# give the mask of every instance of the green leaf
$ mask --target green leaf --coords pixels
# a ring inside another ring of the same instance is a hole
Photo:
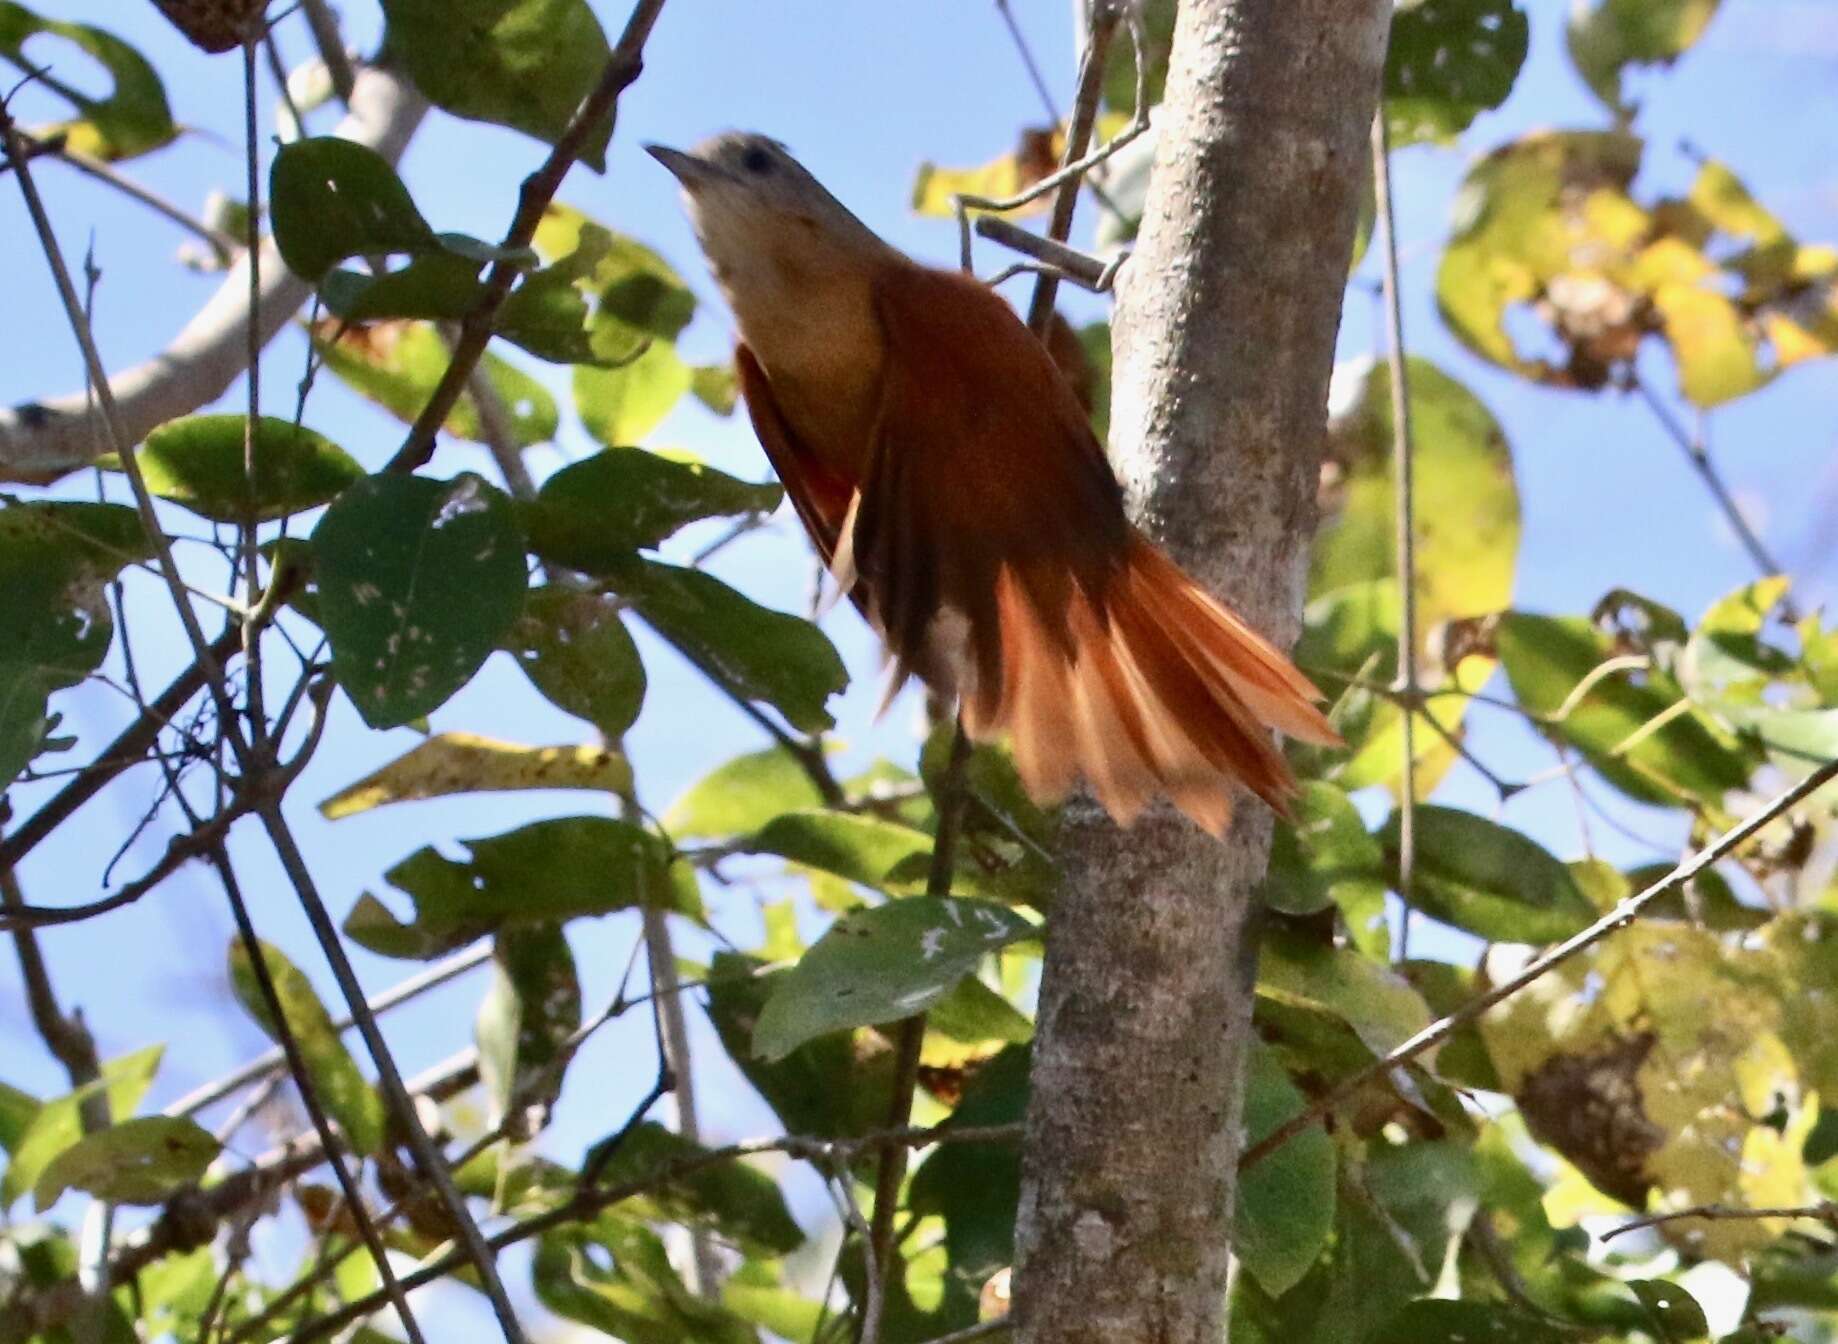
[[[500,312],[498,332],[542,357],[559,362],[607,367],[627,364],[654,342],[673,343],[696,311],[696,297],[675,270],[654,249],[604,227],[570,207],[553,204],[546,210],[533,242],[540,255],[551,264],[525,280]]]
[[[1538,1317],[1497,1304],[1472,1301],[1428,1300],[1413,1301],[1366,1338],[1365,1344],[1569,1344],[1572,1334]]]
[[[673,803],[663,819],[663,828],[676,839],[721,838],[756,831],[784,813],[821,808],[824,799],[804,767],[789,751],[775,747],[733,758],[700,779]]]
[[[277,947],[263,941],[261,952],[281,1005],[282,1015],[298,1044],[319,1102],[360,1154],[376,1154],[383,1149],[385,1114],[382,1102],[358,1068],[309,980]],[[247,947],[239,940],[230,945],[228,966],[231,985],[239,1002],[271,1040],[279,1041],[279,1031],[261,991]]]
[[[25,1129],[39,1110],[41,1103],[32,1095],[8,1084],[0,1083],[0,1151],[12,1153]]]
[[[983,1047],[995,1045],[1024,1044],[1033,1039],[1034,1023],[1003,996],[976,978],[968,977],[960,981],[928,1010],[927,1029],[962,1046]]]
[[[834,1031],[894,1021],[925,1011],[964,977],[974,973],[984,956],[1017,941],[1040,936],[1035,926],[1001,905],[953,898],[912,897],[841,917],[774,989],[760,1016],[754,1032],[754,1049],[767,1060],[777,1060],[805,1042]]]
[[[1264,940],[1260,950],[1257,989],[1258,997],[1324,1010],[1346,1023],[1373,1056],[1384,1055],[1431,1023],[1431,1014],[1419,994],[1393,970],[1349,949],[1331,947],[1273,930]]]
[[[725,417],[731,415],[739,400],[739,388],[737,376],[731,363],[715,365],[693,366],[691,370],[691,393],[716,415]]]
[[[526,583],[523,542],[509,498],[478,476],[467,473],[446,482],[417,477],[372,476],[348,489],[327,511],[312,535],[320,607],[338,679],[367,724],[378,729],[403,725],[436,709],[471,678],[520,614]]]
[[[78,1140],[48,1164],[34,1186],[34,1203],[40,1212],[50,1208],[67,1190],[77,1189],[113,1203],[146,1205],[160,1203],[178,1190],[197,1183],[223,1146],[207,1131],[188,1118],[149,1116],[124,1120]]]
[[[69,149],[103,160],[120,160],[143,154],[171,143],[178,134],[160,78],[153,66],[130,45],[101,28],[43,18],[21,4],[0,0],[0,54],[24,73],[35,73],[34,83],[69,103],[77,114],[74,119],[33,130],[40,139],[62,134]],[[56,56],[36,45],[29,56],[24,49],[29,39],[44,33],[71,43],[102,67],[113,85],[105,98],[93,98],[61,80]]]
[[[167,423],[152,431],[136,455],[150,492],[218,523],[268,522],[326,504],[366,474],[362,466],[335,443],[312,430],[278,418],[260,417],[254,437],[254,489],[245,473],[246,417],[230,414],[194,415]],[[112,457],[103,463],[120,470]]]
[[[314,328],[314,344],[329,369],[353,389],[378,404],[404,424],[414,423],[451,360],[448,348],[432,325],[418,322],[387,322],[341,331],[339,322],[324,320]],[[551,393],[527,373],[488,352],[481,364],[511,420],[512,438],[519,448],[553,439],[560,416]],[[462,396],[441,427],[445,433],[470,441],[483,442],[486,433],[470,395]]]
[[[1448,143],[1469,126],[1478,114],[1500,106],[1511,92],[1528,47],[1528,21],[1515,0],[1426,0],[1398,8],[1393,15],[1384,76],[1384,103],[1394,149],[1422,141]]]
[[[835,812],[820,807],[779,813],[770,819],[747,844],[749,852],[777,855],[795,863],[833,874],[862,885],[899,894],[917,894],[925,889],[925,868],[932,851],[932,836],[913,828],[866,814]]]
[[[1288,914],[1307,915],[1338,905],[1355,945],[1368,954],[1384,958],[1389,952],[1389,937],[1384,904],[1387,882],[1384,853],[1347,795],[1333,784],[1312,780],[1303,782],[1301,797],[1293,804],[1296,816],[1294,826],[1279,825],[1274,830],[1268,870],[1262,888],[1263,900],[1273,908]]]
[[[106,1094],[108,1115],[117,1122],[130,1116],[145,1095],[163,1055],[164,1046],[154,1045],[103,1063],[100,1078],[62,1096],[41,1103],[14,1140],[10,1150],[10,1160],[0,1173],[0,1208],[8,1206],[34,1186],[49,1163],[83,1136],[82,1108],[93,1097]]]
[[[419,89],[435,104],[455,116],[509,126],[553,145],[596,83],[611,53],[605,35],[586,0],[384,0],[389,51],[404,62]],[[579,157],[600,172],[612,126],[609,117],[590,136]]]
[[[1415,810],[1415,859],[1412,904],[1436,917],[1491,941],[1545,943],[1570,935],[1590,923],[1598,913],[1565,865],[1528,837],[1470,812],[1422,804]],[[1400,818],[1394,812],[1379,834],[1388,854],[1396,863]]]
[[[632,1200],[621,1201],[621,1208],[631,1216],[653,1222],[666,1221],[710,1229],[748,1255],[784,1255],[800,1247],[806,1238],[790,1212],[778,1182],[756,1167],[741,1161],[706,1165]],[[655,1183],[657,1173],[691,1162],[709,1151],[654,1122],[645,1122],[623,1136],[596,1183],[603,1188],[632,1183]]]
[[[694,459],[667,456],[637,448],[611,447],[570,465],[550,476],[524,515],[532,548],[544,559],[588,574],[628,570],[637,549],[654,549],[682,527],[705,518],[771,512],[784,496],[777,483],[752,484],[724,474]]]
[[[690,1291],[677,1274],[660,1239],[648,1229],[608,1212],[589,1223],[546,1233],[537,1240],[530,1273],[538,1301],[551,1312],[629,1344],[757,1344],[753,1330],[739,1318]]]
[[[623,754],[598,745],[535,747],[455,732],[432,736],[399,757],[319,803],[319,812],[329,820],[337,820],[390,804],[479,792],[567,789],[620,794],[632,788],[632,769]]]
[[[576,408],[587,431],[608,448],[631,445],[641,442],[664,418],[690,388],[691,371],[672,346],[658,340],[618,367],[602,368],[580,363],[574,370],[573,383]]]
[[[479,1009],[475,1029],[481,1083],[490,1104],[487,1123],[494,1128],[505,1123],[514,1106],[522,1113],[509,1126],[509,1133],[526,1139],[542,1129],[562,1086],[564,1065],[572,1036],[581,1027],[581,990],[572,952],[559,924],[501,929],[494,942],[493,978]]]
[[[526,597],[523,613],[504,643],[534,686],[557,707],[594,725],[610,741],[619,741],[636,720],[648,688],[645,669],[615,601],[604,596],[550,585],[531,590]]]
[[[35,501],[0,505],[0,629],[7,633],[0,641],[0,790],[10,783],[42,747],[51,728],[46,706],[49,693],[81,682],[101,665],[112,639],[113,625],[104,590],[126,564],[148,558],[153,551],[134,509],[97,503]]]
[[[721,1304],[739,1317],[792,1344],[817,1344],[821,1324],[828,1316],[824,1306],[781,1284],[781,1275],[771,1266],[748,1260],[724,1279],[721,1288]]]
[[[1677,671],[1682,686],[1700,703],[1714,705],[1724,701],[1758,707],[1767,682],[1792,673],[1793,661],[1782,651],[1759,638],[1785,597],[1791,581],[1785,576],[1775,576],[1749,583],[1713,603],[1690,636],[1679,659]]]
[[[1176,0],[1148,0],[1140,7],[1144,38],[1147,100],[1152,107],[1161,102],[1165,87],[1175,22]],[[1120,37],[1111,50],[1102,86],[1105,106],[1119,112],[1132,112],[1135,106],[1136,62],[1131,44]]]
[[[426,959],[443,954],[500,928],[549,923],[632,908],[651,900],[684,913],[697,913],[688,896],[671,881],[668,850],[660,839],[632,823],[601,817],[583,816],[542,820],[497,836],[461,841],[470,853],[468,861],[448,859],[431,848],[421,849],[385,873],[386,881],[412,899],[417,914],[412,924],[401,923],[371,894],[360,898],[344,925],[346,933],[380,955]]]
[[[1320,1128],[1310,1128],[1238,1178],[1233,1251],[1265,1292],[1277,1297],[1299,1283],[1325,1247],[1333,1226],[1336,1200],[1336,1160],[1332,1141]],[[1247,1148],[1305,1109],[1305,1101],[1270,1048],[1253,1039],[1247,1063],[1243,1123]]]
[[[619,590],[654,629],[707,673],[743,699],[772,705],[797,729],[817,732],[833,725],[825,703],[846,685],[847,671],[827,637],[811,622],[761,607],[711,575],[642,559],[629,579],[622,575]]]
[[[942,1144],[931,1153],[913,1176],[907,1200],[911,1214],[944,1218],[947,1262],[944,1299],[940,1304],[934,1329],[959,1329],[977,1322],[979,1290],[989,1277],[1015,1260],[1015,1225],[1021,1178],[1020,1143]],[[1028,1052],[1023,1046],[1009,1046],[982,1064],[969,1079],[962,1098],[945,1124],[946,1129],[1018,1124],[1024,1120],[1029,1093]]]
[[[340,268],[328,271],[320,283],[320,293],[326,310],[341,321],[357,323],[406,318],[459,321],[474,309],[485,289],[479,278],[481,266],[477,260],[448,251],[432,251],[413,257],[407,265],[380,275]]]
[[[288,268],[302,278],[317,283],[333,265],[350,257],[438,251],[441,244],[389,162],[374,150],[339,137],[324,136],[295,141],[278,149],[271,170],[270,197],[276,243]]]
[[[1495,644],[1517,700],[1530,713],[1551,718],[1568,708],[1552,729],[1580,750],[1594,768],[1619,789],[1642,801],[1673,805],[1683,796],[1718,805],[1728,791],[1746,786],[1751,769],[1732,743],[1722,740],[1696,710],[1677,712],[1684,692],[1658,670],[1597,671],[1618,653],[1611,638],[1581,618],[1544,617],[1515,612],[1500,616]],[[1577,696],[1586,676],[1591,683]]]
[[[1702,1309],[1692,1295],[1678,1284],[1661,1280],[1629,1280],[1627,1287],[1637,1300],[1646,1316],[1649,1330],[1658,1344],[1688,1344],[1709,1339],[1709,1327]]]
[[[886,1048],[858,1048],[858,1038],[865,1044],[870,1035],[837,1034],[815,1038],[776,1060],[763,1060],[753,1049],[755,1028],[765,1004],[792,973],[788,970],[766,971],[756,958],[718,951],[711,964],[706,993],[706,1010],[728,1057],[776,1114],[787,1132],[822,1137],[853,1137],[884,1125],[893,1072],[893,1052]]]
[[[1567,29],[1567,43],[1571,60],[1587,85],[1610,111],[1628,115],[1633,110],[1623,102],[1621,83],[1624,69],[1631,64],[1670,64],[1697,41],[1716,12],[1719,0],[1598,0],[1573,6]]]

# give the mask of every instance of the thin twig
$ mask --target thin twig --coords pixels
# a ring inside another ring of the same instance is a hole
[[[1340,1082],[1303,1111],[1283,1123],[1241,1156],[1239,1171],[1254,1166],[1296,1136],[1321,1122],[1357,1093],[1431,1047],[1610,934],[1632,924],[1649,905],[1686,884],[1700,872],[1721,860],[1795,805],[1838,776],[1838,759],[1825,764],[1710,845],[1676,866],[1665,877],[1623,901],[1600,919],[1531,962],[1519,973],[1412,1036],[1383,1057]]]
[[[1745,1208],[1711,1204],[1638,1217],[1601,1234],[1600,1240],[1604,1243],[1625,1234],[1683,1220],[1697,1220],[1706,1222],[1767,1219],[1809,1219],[1823,1223],[1828,1228],[1838,1232],[1838,1203],[1823,1201],[1811,1206]]]
[[[1008,1314],[933,1338],[924,1344],[969,1344],[973,1341],[984,1339],[1011,1328],[1012,1324]]]
[[[497,1251],[562,1226],[581,1221],[628,1199],[655,1192],[699,1172],[740,1159],[770,1153],[785,1153],[827,1169],[835,1163],[852,1161],[857,1155],[892,1143],[915,1149],[937,1143],[992,1143],[1016,1141],[1022,1134],[1021,1124],[978,1127],[909,1127],[893,1131],[879,1131],[848,1140],[822,1140],[801,1136],[784,1136],[746,1141],[684,1159],[621,1185],[584,1190],[555,1208],[524,1219],[494,1233],[488,1242]],[[332,1334],[384,1304],[380,1293],[372,1292],[321,1317],[298,1325],[290,1344],[307,1344]],[[456,1249],[403,1276],[402,1285],[411,1289],[439,1280],[466,1263],[465,1256]]]
[[[491,959],[492,949],[489,941],[481,941],[473,947],[457,953],[369,999],[368,1005],[372,1013],[379,1015],[408,1002],[478,967]],[[224,1076],[203,1085],[166,1107],[162,1114],[170,1116],[191,1116],[244,1087],[260,1082],[282,1070],[286,1064],[285,1055],[278,1046]],[[353,1019],[347,1014],[333,1020],[333,1029],[341,1032],[353,1026]]]
[[[317,1086],[285,1010],[225,846],[220,842],[208,855],[224,891],[274,1035],[283,1052],[296,1089],[342,1193],[346,1207],[373,1262],[390,1303],[412,1344],[425,1344],[425,1338],[390,1263],[383,1239],[365,1204],[361,1188],[341,1153],[337,1138],[319,1096]]]
[[[1008,30],[1050,124],[1059,125],[1060,116],[1044,77],[1031,49],[1010,8],[1010,0],[994,0],[995,7]]]
[[[32,157],[52,157],[101,182],[158,214],[207,244],[220,261],[226,261],[242,247],[241,241],[201,220],[102,161],[70,147],[62,134],[40,138],[19,130],[18,135]]]
[[[1414,444],[1400,292],[1396,216],[1391,191],[1387,113],[1381,105],[1371,124],[1371,149],[1376,211],[1383,228],[1382,289],[1386,324],[1395,483],[1395,557],[1400,600],[1400,623],[1397,640],[1397,690],[1403,702],[1400,721],[1403,779],[1398,810],[1398,896],[1401,904],[1396,960],[1408,959],[1413,904],[1416,794],[1415,729],[1419,698],[1417,667],[1417,595],[1414,526]]]
[[[1644,381],[1636,376],[1631,379],[1631,385],[1665,432],[1676,444],[1705,485],[1741,545],[1764,577],[1782,574],[1786,572],[1751,527],[1709,455],[1708,449],[1700,436],[1689,431]]]
[[[469,381],[492,336],[497,315],[523,271],[513,257],[529,248],[546,210],[575,161],[615,109],[622,92],[638,79],[643,67],[643,50],[662,9],[664,0],[638,0],[596,84],[556,142],[545,162],[522,184],[519,205],[501,245],[507,254],[493,263],[477,302],[462,321],[451,361],[389,466],[395,470],[416,470],[431,457],[437,435]]]
[[[462,1259],[476,1271],[508,1344],[523,1344],[525,1336],[497,1270],[494,1257],[441,1155],[427,1132],[387,1044],[367,1004],[360,983],[297,842],[275,798],[264,798],[256,810],[288,880],[292,885],[377,1070],[379,1086],[391,1114],[422,1175],[433,1188],[460,1241]]]
[[[261,405],[261,193],[259,127],[257,104],[257,50],[263,40],[252,34],[243,45],[245,193],[247,203],[248,315],[246,326],[247,393],[243,451],[243,470],[248,509],[238,528],[246,608],[252,612],[261,605],[257,530],[258,490],[256,447]],[[249,733],[256,760],[261,761],[268,747],[260,631],[251,618],[241,621]],[[271,35],[267,47],[273,51]]]

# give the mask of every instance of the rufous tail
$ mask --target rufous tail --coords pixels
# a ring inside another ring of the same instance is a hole
[[[1157,794],[1165,793],[1195,824],[1222,837],[1231,819],[1234,783],[1244,785],[1283,815],[1298,789],[1270,729],[1312,744],[1339,745],[1341,740],[1316,705],[1323,696],[1278,650],[1207,593],[1147,540],[1133,533],[1123,563],[1097,596],[1075,587],[1063,613],[1041,611],[1012,571],[1004,570],[997,582],[996,613],[1000,628],[1002,685],[969,687],[963,707],[967,731],[978,741],[1008,734],[1018,772],[1032,795],[1044,801],[1062,797],[1081,776],[1115,820],[1127,826]]]

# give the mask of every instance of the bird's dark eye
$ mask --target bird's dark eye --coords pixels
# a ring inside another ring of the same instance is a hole
[[[742,166],[750,173],[763,175],[772,169],[772,157],[764,147],[754,146],[746,150],[742,159]]]

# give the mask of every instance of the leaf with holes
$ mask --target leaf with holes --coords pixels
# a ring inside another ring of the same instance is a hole
[[[430,847],[416,852],[384,874],[387,881],[415,903],[415,919],[404,924],[376,897],[366,893],[353,908],[343,928],[351,937],[379,955],[427,960],[501,928],[561,921],[633,908],[652,900],[683,914],[699,914],[695,882],[682,880],[684,865],[671,865],[663,840],[635,825],[605,817],[581,816],[543,820],[497,836],[460,841],[471,852],[466,860],[449,859]]]
[[[321,1106],[336,1121],[358,1153],[380,1153],[384,1135],[385,1113],[381,1099],[362,1075],[310,981],[277,947],[263,941],[260,948],[285,1021],[299,1047]],[[247,947],[238,939],[229,949],[229,979],[238,1001],[271,1040],[279,1041],[279,1030],[260,987]]]
[[[492,981],[479,1007],[474,1030],[478,1051],[480,1080],[490,1105],[487,1124],[495,1128],[509,1121],[509,1133],[524,1138],[532,1137],[546,1125],[548,1113],[559,1095],[572,1036],[581,1027],[582,997],[573,954],[559,924],[500,929],[494,940]]]
[[[387,805],[469,793],[561,789],[621,794],[632,786],[631,766],[621,753],[596,745],[534,747],[461,732],[435,734],[403,755],[319,803],[319,812],[329,820],[337,820]]]
[[[33,130],[40,139],[61,134],[69,148],[103,160],[121,160],[159,149],[178,136],[161,80],[152,65],[130,45],[101,28],[46,19],[12,0],[0,0],[0,54],[23,70],[39,72],[34,82],[72,106],[75,118]],[[24,51],[28,39],[45,34],[73,44],[103,68],[113,84],[107,97],[89,97],[59,78],[55,57],[43,50]]]
[[[1572,7],[1566,34],[1570,58],[1586,84],[1611,112],[1631,111],[1623,99],[1622,76],[1629,65],[1671,64],[1698,40],[1716,12],[1720,0],[1581,0]]]
[[[103,590],[127,564],[149,558],[153,551],[135,510],[112,504],[34,501],[0,505],[0,629],[7,633],[0,641],[0,789],[4,789],[43,747],[52,724],[46,713],[49,694],[83,681],[100,666],[112,641],[113,623]]]
[[[526,584],[523,541],[508,497],[480,478],[468,473],[444,482],[419,477],[371,476],[348,490],[330,507],[312,535],[320,607],[338,679],[367,724],[374,728],[396,727],[431,712],[467,683],[519,616]]]
[[[654,548],[683,527],[700,519],[771,512],[784,495],[778,484],[744,482],[686,456],[669,456],[632,447],[611,447],[561,469],[545,481],[537,499],[524,511],[531,547],[545,559],[575,570],[598,573],[630,567],[634,551]]]
[[[594,725],[612,742],[622,737],[636,720],[647,690],[646,672],[616,601],[607,596],[549,585],[529,591],[523,613],[504,643],[533,685],[555,706]]]
[[[152,431],[136,455],[150,492],[215,522],[270,521],[323,505],[365,475],[363,467],[337,444],[314,431],[279,418],[260,417],[253,440],[254,474],[253,489],[245,468],[246,418],[238,414],[195,415],[168,422]],[[112,457],[103,462],[119,471],[119,464]]]
[[[1384,76],[1384,105],[1394,148],[1422,141],[1447,143],[1470,125],[1479,113],[1498,107],[1509,95],[1528,51],[1528,20],[1515,0],[1422,0],[1418,4],[1399,7],[1393,15]]]
[[[831,1032],[894,1021],[922,1012],[978,967],[985,956],[1015,942],[1040,936],[1037,927],[1005,907],[988,902],[949,898],[913,897],[842,916],[804,955],[796,967],[776,984],[758,1019],[753,1038],[755,1051],[767,1061],[779,1060],[799,1045]]]
[[[113,1203],[143,1205],[158,1204],[179,1190],[196,1183],[223,1146],[193,1120],[164,1116],[148,1116],[124,1120],[85,1136],[46,1165],[34,1188],[34,1204],[42,1213],[68,1190],[77,1189]]]
[[[405,61],[416,85],[429,100],[455,116],[508,126],[549,143],[557,141],[600,77],[611,53],[606,37],[586,0],[383,0],[393,51]],[[604,169],[604,151],[612,130],[609,117],[590,135],[579,157],[597,171]]]

